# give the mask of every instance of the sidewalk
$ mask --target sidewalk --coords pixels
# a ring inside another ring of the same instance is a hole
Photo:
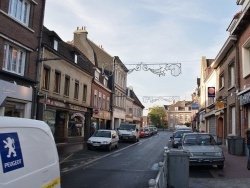
[[[225,188],[223,187],[230,188],[249,188],[250,186],[250,172],[247,168],[247,156],[239,156],[228,154],[228,150],[225,146],[221,146],[224,152],[225,158],[224,170],[217,170],[212,173],[212,175],[216,178],[189,178],[189,187],[192,188]]]

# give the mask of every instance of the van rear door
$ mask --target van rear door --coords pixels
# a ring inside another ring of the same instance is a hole
[[[49,188],[60,187],[60,174],[59,159],[54,139],[49,126],[44,122],[35,120],[19,118],[12,118],[0,117],[0,177],[0,188],[25,187],[34,187]]]

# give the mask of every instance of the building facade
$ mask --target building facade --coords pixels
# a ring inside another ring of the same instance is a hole
[[[50,127],[57,143],[78,142],[82,142],[87,139],[90,131],[90,126],[92,110],[90,103],[91,89],[94,69],[92,63],[82,54],[80,50],[71,44],[66,43],[60,39],[60,37],[55,32],[43,27],[43,36],[41,52],[41,57],[39,63],[39,67],[38,76],[39,80],[37,100],[37,115],[38,119],[45,121]]]
[[[37,57],[37,51],[41,37],[41,29],[43,25],[43,21],[45,4],[45,0],[29,1],[18,1],[16,5],[13,0],[0,2],[0,68],[0,83],[1,87],[0,92],[0,116],[11,116],[27,118],[35,118],[35,104],[34,100],[36,95],[37,82],[36,75]],[[26,11],[20,11],[25,8]]]

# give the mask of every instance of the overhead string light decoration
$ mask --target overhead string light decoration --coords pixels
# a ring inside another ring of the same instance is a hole
[[[178,101],[180,100],[180,96],[143,96],[143,102],[147,103],[148,102],[153,103],[157,101],[168,101],[166,102]]]
[[[146,71],[150,71],[155,74],[159,76],[164,76],[166,75],[166,71],[168,71],[170,70],[172,75],[175,76],[177,76],[181,74],[181,63],[167,63],[153,64],[149,64],[141,62],[142,63],[136,64],[125,64],[128,65],[135,65],[136,67],[132,69],[129,69],[128,75],[129,74],[135,71],[142,71],[140,70]],[[158,68],[156,69],[151,68],[148,66],[156,66],[157,64]]]

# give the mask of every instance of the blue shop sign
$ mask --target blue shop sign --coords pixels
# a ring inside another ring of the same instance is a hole
[[[242,95],[239,97],[240,101],[240,104],[241,106],[246,104],[250,103],[250,92],[246,93]]]
[[[6,173],[20,168],[24,167],[23,158],[20,144],[18,136],[19,135],[15,132],[11,132],[13,133],[1,133],[0,136],[0,152],[2,164],[3,173]]]

